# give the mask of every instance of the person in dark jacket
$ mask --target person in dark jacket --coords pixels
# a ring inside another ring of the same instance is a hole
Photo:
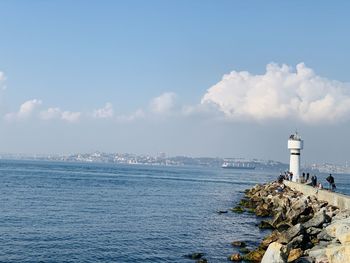
[[[329,184],[329,190],[334,191],[336,187],[335,185],[335,181],[333,176],[331,175],[333,174],[329,174],[329,175],[326,179]]]
[[[317,176],[315,175],[314,174],[311,178],[311,185],[314,187],[318,186],[317,185]]]

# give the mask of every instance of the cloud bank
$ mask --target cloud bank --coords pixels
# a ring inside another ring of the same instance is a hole
[[[285,64],[281,65],[271,63],[266,66],[266,73],[259,75],[255,75],[246,71],[239,72],[235,71],[223,76],[222,80],[207,90],[198,104],[190,105],[182,105],[178,103],[176,94],[172,92],[166,92],[150,100],[148,108],[141,108],[128,114],[115,114],[112,103],[108,102],[102,107],[88,112],[74,112],[63,110],[58,107],[48,107],[38,111],[42,106],[42,101],[38,99],[29,100],[20,105],[18,111],[8,113],[3,117],[7,120],[22,120],[34,117],[44,121],[55,120],[60,120],[76,124],[82,118],[91,120],[102,119],[106,121],[131,122],[146,119],[162,119],[170,117],[195,118],[214,120],[224,118],[230,120],[260,122],[271,120],[296,120],[311,124],[317,123],[324,124],[350,120],[350,84],[325,78],[318,75],[310,68],[301,63],[294,68]],[[4,73],[0,72],[0,88],[5,79]]]
[[[94,118],[98,118],[103,119],[112,118],[114,114],[113,105],[111,104],[113,103],[107,102],[103,108],[98,109],[94,110],[93,115]]]
[[[42,104],[42,101],[37,99],[33,99],[27,101],[22,104],[21,105],[18,111],[19,112],[14,112],[8,113],[5,115],[5,119],[7,120],[24,119],[30,117],[36,108]]]
[[[81,112],[62,111],[61,109],[57,107],[53,108],[52,107],[45,110],[41,111],[39,115],[40,119],[43,120],[47,120],[45,121],[51,120],[58,119],[73,123],[79,121],[79,120],[81,116]]]
[[[152,100],[150,104],[151,111],[154,113],[159,114],[169,113],[175,106],[176,94],[172,92],[166,92],[157,97],[153,99]]]
[[[228,119],[237,120],[245,120],[260,121],[272,119],[278,119],[291,118],[300,120],[307,123],[313,123],[334,122],[349,119],[350,109],[350,84],[332,80],[316,75],[312,69],[307,67],[302,63],[298,64],[295,70],[291,67],[287,65],[279,65],[271,63],[266,66],[266,72],[261,75],[254,75],[245,71],[238,72],[234,71],[228,74],[223,76],[222,80],[207,90],[201,101],[202,105],[210,104],[216,105],[219,111],[223,112]]]

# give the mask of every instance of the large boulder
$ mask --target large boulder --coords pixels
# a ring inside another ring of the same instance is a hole
[[[273,206],[278,208],[282,210],[282,211],[286,211],[291,205],[290,200],[286,195],[276,195],[271,198],[271,202],[273,205]]]
[[[346,209],[348,210],[343,210],[339,212],[332,218],[332,222],[335,222],[339,220],[343,220],[350,217],[350,210]]]
[[[237,261],[235,262],[240,261],[242,260],[242,256],[238,253],[235,253],[231,255],[231,257],[230,255],[228,259],[231,261]]]
[[[310,257],[314,259],[318,262],[328,262],[328,259],[326,253],[326,249],[324,248],[314,247],[309,251],[307,252]]]
[[[280,235],[281,234],[277,231],[273,231],[273,232],[264,238],[260,245],[263,249],[267,249],[270,244],[278,240],[278,239]]]
[[[327,247],[323,244],[315,247],[308,251],[307,252],[310,257],[315,259],[316,262],[339,263],[345,263],[350,262],[350,245],[348,244],[344,245],[337,243],[327,243]]]
[[[265,217],[270,215],[271,214],[271,210],[267,204],[263,203],[264,204],[259,205],[255,208],[255,212],[257,216]]]
[[[246,247],[246,243],[243,241],[234,241],[230,243],[232,244],[231,245],[235,247]]]
[[[199,252],[195,252],[190,254],[184,256],[184,257],[194,260],[199,259],[203,257],[204,253]]]
[[[315,236],[319,234],[322,230],[322,229],[314,227],[311,227],[307,229],[306,232],[307,234],[311,236]]]
[[[320,233],[317,234],[317,239],[323,241],[332,241],[333,238],[329,235],[328,235],[326,230],[324,228],[321,232],[320,230]]]
[[[302,235],[304,234],[294,237],[287,245],[288,249],[292,249],[301,248],[306,249],[308,246],[309,239],[307,235]]]
[[[314,227],[318,227],[322,226],[323,223],[328,223],[331,219],[326,213],[326,209],[323,208],[313,216],[313,217],[302,225],[306,228]]]
[[[289,229],[289,228],[293,226],[291,223],[287,222],[279,222],[281,223],[277,224],[275,228],[280,232],[282,232]]]
[[[285,221],[286,220],[286,216],[284,212],[282,211],[278,211],[274,216],[272,220],[271,221],[271,225],[275,227],[276,228],[278,224],[279,224]]]
[[[303,225],[299,223],[299,224],[296,225],[283,232],[278,240],[278,242],[282,244],[286,244],[290,242],[293,238],[304,233],[305,228],[304,227]]]
[[[341,263],[350,262],[350,245],[341,245],[339,246],[335,246],[327,247],[326,250],[326,255],[330,263]]]
[[[287,262],[287,258],[285,254],[283,252],[283,245],[279,243],[275,242],[274,242],[270,244],[261,261],[261,263],[285,263]]]
[[[292,262],[296,260],[302,256],[303,255],[303,251],[299,248],[295,248],[297,249],[292,249],[289,254],[288,257],[287,262],[289,262],[287,263]]]
[[[350,218],[344,218],[346,219],[338,220],[335,222],[326,227],[326,230],[327,234],[338,239],[342,244],[350,244]]]
[[[259,248],[255,250],[254,250],[243,256],[243,260],[247,261],[256,262],[260,262],[262,259],[264,255],[265,252],[266,251],[260,248]]]
[[[258,227],[261,229],[274,229],[274,227],[271,222],[270,220],[263,220],[259,223]]]
[[[308,204],[308,200],[306,197],[302,197],[298,199],[291,205],[291,206],[287,212],[286,216],[292,223],[296,222],[300,215],[307,214],[312,210],[310,206]]]

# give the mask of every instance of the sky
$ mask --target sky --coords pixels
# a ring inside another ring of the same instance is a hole
[[[305,147],[302,153],[302,163],[324,162],[343,163],[350,160],[350,74],[350,37],[348,33],[350,2],[346,1],[264,1],[195,1],[140,1],[49,1],[43,0],[23,1],[0,1],[1,19],[0,54],[0,153],[61,154],[96,151],[153,154],[164,152],[170,155],[261,158],[288,162],[287,138],[297,130],[305,141]]]

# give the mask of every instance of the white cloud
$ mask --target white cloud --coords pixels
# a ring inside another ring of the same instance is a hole
[[[49,108],[46,110],[40,112],[40,117],[42,120],[46,120],[57,119],[61,117],[61,113],[62,114],[60,109],[56,107],[57,108]]]
[[[31,116],[37,107],[41,105],[42,103],[42,101],[37,99],[33,99],[25,102],[21,105],[18,111],[18,112],[7,113],[5,116],[5,120],[25,119]]]
[[[175,106],[176,94],[171,92],[167,92],[153,99],[150,104],[151,111],[154,113],[161,114],[170,112],[174,107]]]
[[[101,118],[105,119],[108,118],[112,118],[114,114],[113,105],[111,103],[107,102],[103,108],[98,109],[94,110],[93,115],[94,118]]]
[[[19,110],[17,114],[19,118],[25,118],[30,116],[35,109],[36,108],[43,103],[42,102],[42,101],[37,99],[33,99],[25,102],[21,105]]]
[[[81,116],[81,112],[77,112],[63,111],[61,115],[61,119],[66,121],[74,123],[75,122],[79,121],[79,120]]]
[[[201,101],[202,105],[209,104],[213,104],[230,119],[257,120],[292,118],[298,119],[309,123],[332,122],[347,119],[350,115],[350,84],[332,80],[316,75],[312,69],[307,67],[303,63],[297,64],[295,72],[291,66],[284,65],[280,66],[276,64],[272,63],[267,65],[266,72],[262,75],[254,75],[244,71],[239,72],[233,71],[229,74],[223,76],[222,80],[207,90]]]
[[[130,122],[144,117],[145,115],[144,111],[140,109],[128,115],[123,115],[117,116],[117,121],[124,122]]]
[[[47,120],[60,119],[69,122],[77,122],[80,118],[82,113],[78,112],[62,111],[60,108],[56,107],[54,108],[48,108],[47,110],[41,111],[39,117],[43,120]]]

